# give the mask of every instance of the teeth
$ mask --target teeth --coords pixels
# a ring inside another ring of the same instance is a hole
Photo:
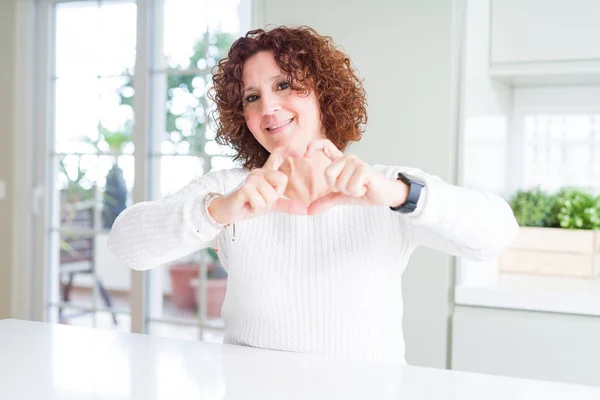
[[[288,120],[283,122],[277,125],[269,127],[268,129],[271,130],[276,129],[282,126],[287,124],[287,123],[291,122],[292,119],[290,119]]]

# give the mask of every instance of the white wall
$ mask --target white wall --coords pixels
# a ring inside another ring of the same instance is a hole
[[[461,182],[467,186],[493,191],[502,194],[506,193],[506,146],[512,102],[512,93],[509,87],[491,80],[489,76],[489,40],[490,0],[467,0],[466,15],[464,84],[464,114],[465,120],[463,144],[464,148],[461,160]]]
[[[491,0],[467,0],[466,5],[465,29],[464,96],[464,116],[463,135],[461,139],[460,172],[459,182],[465,186],[488,191],[507,197],[512,189],[509,183],[512,178],[506,171],[513,171],[507,167],[509,143],[509,131],[512,127],[512,88],[494,81],[489,77],[490,22]],[[458,265],[457,284],[473,281],[494,281],[498,273],[495,261],[483,263],[460,259]]]
[[[33,53],[32,44],[32,34],[29,28],[34,15],[34,0],[0,0],[0,142],[0,179],[6,183],[6,197],[0,201],[0,319],[8,317],[27,318],[31,304],[28,294],[31,280],[29,261],[32,251],[27,241],[31,232],[31,194],[29,190],[31,183],[31,178],[27,171],[33,165],[30,153],[33,123],[29,101],[33,85],[32,77],[33,63],[28,62]]]
[[[349,149],[368,162],[416,166],[454,182],[456,169],[457,65],[458,59],[454,39],[455,28],[459,26],[455,6],[461,1],[443,0],[403,0],[391,1],[377,0],[366,2],[362,0],[312,0],[298,1],[264,0],[264,23],[310,25],[323,34],[329,35],[350,55],[364,80],[368,99],[369,124],[363,141]],[[409,364],[444,368],[446,364],[447,339],[452,260],[449,256],[421,248],[415,253],[406,272],[403,287],[405,302],[405,337]]]
[[[454,316],[453,369],[483,373],[600,386],[600,318],[570,315],[456,306]]]
[[[0,139],[2,143],[0,147],[0,180],[7,182],[6,198],[0,201],[0,318],[6,318],[12,314],[12,285],[13,275],[12,271],[13,259],[13,224],[12,217],[14,204],[13,199],[14,182],[11,180],[14,168],[13,149],[13,132],[15,121],[15,109],[13,103],[14,58],[16,53],[15,42],[15,25],[14,20],[16,13],[16,1],[0,1]]]

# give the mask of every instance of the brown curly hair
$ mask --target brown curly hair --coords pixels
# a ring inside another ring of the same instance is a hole
[[[242,160],[245,168],[250,170],[262,167],[270,153],[260,145],[247,127],[242,109],[243,89],[242,72],[245,61],[259,51],[272,51],[277,64],[288,77],[292,89],[308,95],[313,89],[320,105],[321,119],[325,136],[343,151],[349,142],[361,140],[363,131],[361,126],[367,123],[366,98],[362,82],[357,76],[348,56],[335,47],[330,37],[319,35],[313,28],[302,26],[293,28],[281,26],[268,31],[260,29],[250,31],[244,36],[235,41],[229,51],[228,57],[221,60],[216,66],[213,75],[213,86],[209,93],[209,98],[217,104],[213,115],[216,126],[216,143],[229,146],[237,152],[233,160]]]

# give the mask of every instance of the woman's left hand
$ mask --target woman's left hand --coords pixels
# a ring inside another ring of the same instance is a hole
[[[332,207],[339,205],[382,205],[394,207],[404,203],[408,194],[408,187],[401,181],[387,177],[364,162],[354,155],[345,155],[330,141],[325,139],[311,142],[307,148],[304,157],[309,158],[318,151],[322,151],[333,163],[325,169],[325,178],[330,190],[329,194],[314,201],[308,206],[308,214],[313,215],[327,210]]]

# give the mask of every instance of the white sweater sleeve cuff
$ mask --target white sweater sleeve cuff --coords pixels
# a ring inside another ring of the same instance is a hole
[[[183,207],[183,216],[184,224],[190,228],[201,241],[208,242],[215,238],[224,228],[215,223],[213,219],[206,212],[204,204],[204,196],[199,196],[187,200]]]

